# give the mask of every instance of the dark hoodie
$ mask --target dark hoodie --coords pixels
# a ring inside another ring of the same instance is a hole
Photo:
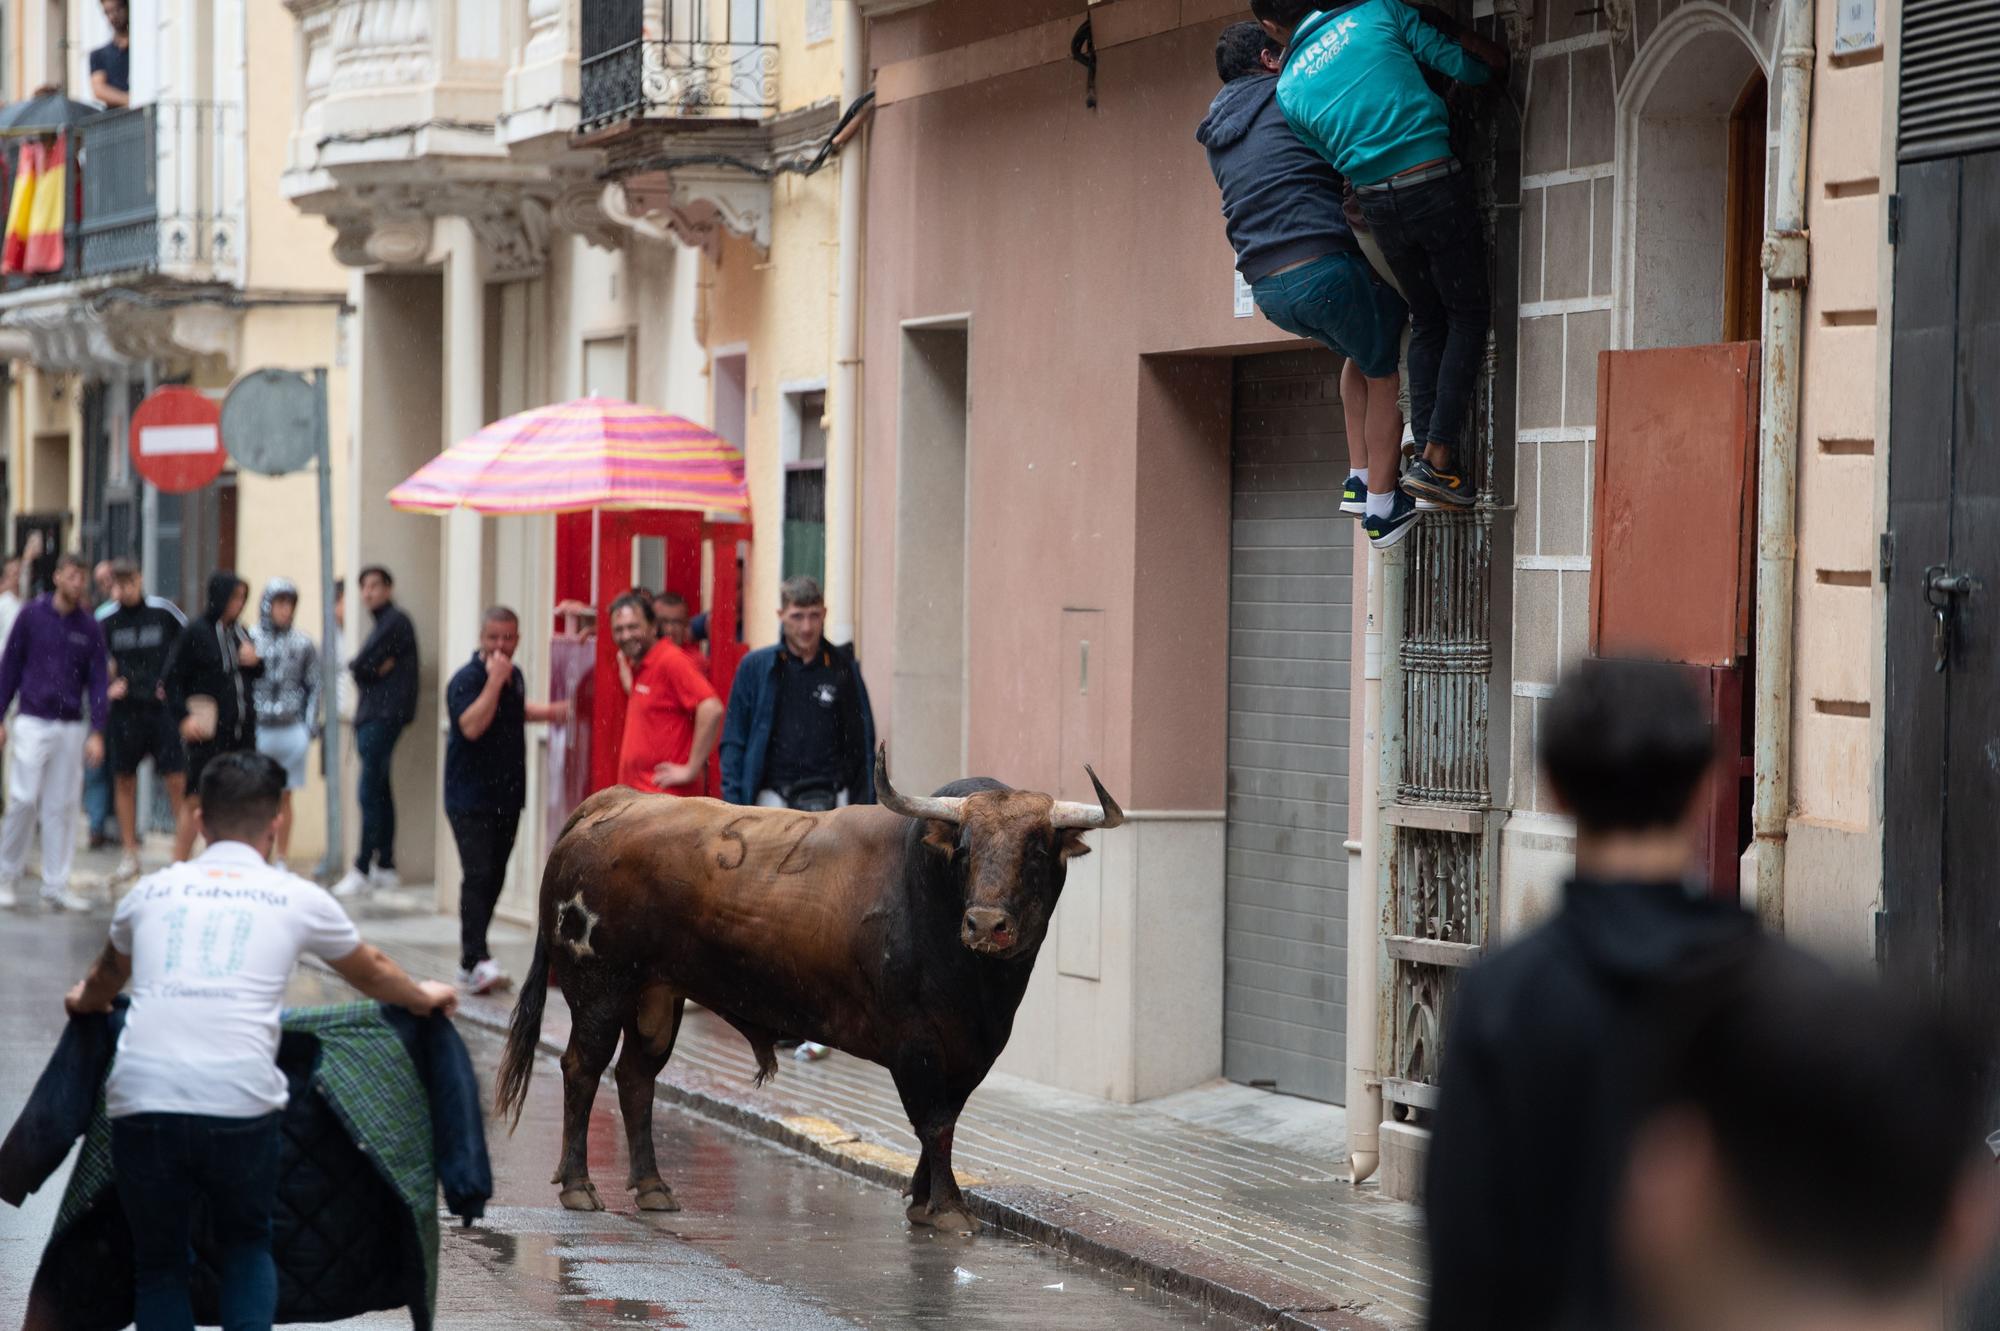
[[[216,700],[217,720],[213,747],[224,752],[252,748],[255,741],[255,711],[251,685],[263,672],[262,664],[245,669],[239,665],[239,648],[249,637],[238,622],[221,622],[235,591],[248,586],[231,571],[217,571],[209,580],[203,613],[181,631],[161,676],[166,698],[176,723],[187,717],[189,697],[204,695]]]
[[[1613,1212],[1635,1114],[1636,1069],[1661,1025],[1655,1015],[1755,946],[1760,937],[1755,918],[1735,905],[1693,895],[1681,885],[1572,881],[1556,917],[1470,972],[1453,995],[1433,1136],[1424,1168],[1433,1282],[1428,1324],[1432,1331],[1599,1331],[1618,1325],[1610,1246]]]
[[[1221,87],[1197,133],[1222,194],[1226,230],[1245,280],[1254,283],[1281,268],[1336,252],[1358,252],[1358,244],[1343,212],[1344,180],[1336,170],[1294,134],[1276,103],[1277,75],[1258,74],[1236,79]]]

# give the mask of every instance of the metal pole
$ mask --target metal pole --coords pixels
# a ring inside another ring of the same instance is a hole
[[[149,587],[157,594],[172,596],[177,589],[166,589],[159,583],[159,490],[149,481],[140,476],[140,563]],[[154,817],[157,794],[157,774],[154,764],[148,763],[140,768],[136,795],[135,824],[142,845],[148,831],[155,827]],[[147,397],[159,386],[156,363],[149,361],[144,366],[143,383]],[[111,441],[114,448],[129,448],[130,410],[124,412],[125,426],[120,438]],[[169,810],[170,827],[179,810]]]
[[[342,822],[342,740],[337,700],[340,671],[343,667],[336,646],[338,635],[334,597],[334,529],[326,369],[320,367],[310,373],[315,393],[315,421],[319,517],[321,591],[323,607],[321,721],[324,768],[326,777],[326,867],[329,872],[337,871],[346,858]]]

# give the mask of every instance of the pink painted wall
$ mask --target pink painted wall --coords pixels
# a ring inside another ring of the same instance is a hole
[[[1222,231],[1218,195],[1193,132],[1217,87],[1211,51],[1224,18],[1205,18],[1100,50],[1097,110],[1085,109],[1083,71],[1065,58],[982,78],[977,60],[946,69],[955,41],[1001,70],[1020,58],[1005,34],[1049,23],[1057,10],[1044,0],[995,0],[975,6],[938,7],[874,23],[871,40],[880,85],[939,89],[880,106],[869,141],[860,635],[871,679],[893,679],[893,585],[894,549],[901,323],[958,314],[969,317],[969,768],[1017,784],[1074,791],[1082,773],[1059,772],[1058,637],[1065,608],[1103,609],[1110,641],[1093,662],[1107,712],[1100,774],[1132,808],[1218,808],[1223,804],[1227,624],[1229,355],[1290,343],[1263,319],[1232,317],[1233,257]]]

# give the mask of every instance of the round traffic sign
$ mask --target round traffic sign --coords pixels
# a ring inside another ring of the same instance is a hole
[[[166,494],[198,490],[213,482],[223,470],[225,459],[219,431],[220,411],[214,402],[196,390],[182,386],[168,386],[149,394],[132,413],[129,450],[138,473]]]
[[[220,411],[223,444],[239,466],[263,475],[281,476],[309,466],[317,457],[319,424],[317,394],[309,379],[294,371],[266,367],[243,376],[231,388]]]

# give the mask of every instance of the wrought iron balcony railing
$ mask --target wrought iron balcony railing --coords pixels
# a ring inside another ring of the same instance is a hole
[[[5,290],[114,274],[162,272],[202,280],[229,280],[241,264],[241,190],[227,136],[239,131],[235,105],[196,101],[167,101],[108,111],[76,124],[69,133],[63,264],[57,271],[7,276]]]
[[[671,39],[628,41],[584,57],[581,67],[581,128],[589,131],[625,119],[758,120],[777,110],[778,47],[772,42],[717,42]]]

